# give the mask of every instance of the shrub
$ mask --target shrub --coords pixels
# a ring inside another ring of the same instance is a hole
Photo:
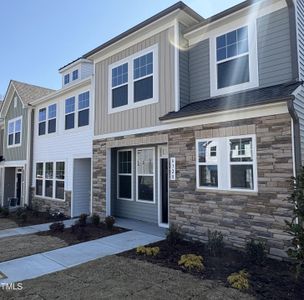
[[[227,279],[228,283],[234,288],[239,290],[248,289],[249,287],[248,273],[243,270],[242,270],[237,273],[232,273]]]
[[[210,255],[215,256],[221,255],[224,247],[223,238],[223,237],[222,233],[218,231],[213,231],[212,233],[209,229],[208,232],[208,237],[207,248],[209,252]]]
[[[77,232],[79,228],[79,225],[80,224],[76,223],[70,227],[71,229],[71,233],[76,233]]]
[[[53,232],[63,232],[65,227],[65,224],[62,222],[55,222],[53,223],[49,226],[49,227],[52,233]]]
[[[92,223],[93,225],[98,226],[100,223],[100,216],[97,214],[93,214],[92,217]]]
[[[137,246],[136,253],[139,254],[150,256],[157,256],[160,250],[160,248],[158,247],[149,247],[139,246],[138,248]]]
[[[20,218],[24,224],[27,220],[27,216],[28,217],[26,212],[24,211],[20,214]]]
[[[169,245],[174,246],[181,242],[183,239],[182,232],[181,234],[180,228],[175,225],[171,225],[167,233],[166,238],[167,241]]]
[[[105,219],[105,223],[107,228],[110,229],[112,229],[114,224],[115,224],[115,218],[112,216],[107,216]]]
[[[81,214],[79,217],[79,218],[78,222],[80,226],[85,227],[87,224],[87,219],[88,215],[86,214]]]
[[[254,264],[260,265],[261,264],[265,261],[266,256],[265,247],[265,243],[264,243],[260,241],[250,240],[250,241],[246,243],[246,251],[247,257],[250,262]]]
[[[292,237],[292,247],[288,249],[287,253],[291,258],[295,259],[297,263],[296,270],[296,276],[297,278],[304,269],[304,167],[302,167],[300,174],[296,178],[292,178],[292,193],[288,200],[289,202],[293,204],[293,216],[291,221],[285,221],[288,229],[287,231]]]
[[[203,259],[203,257],[198,255],[192,254],[185,254],[184,256],[183,254],[178,262],[178,265],[182,266],[187,269],[189,270],[193,270],[200,271],[204,270]]]
[[[22,213],[26,212],[25,211],[25,209],[20,207],[16,210],[16,215],[17,217],[21,217]]]
[[[2,215],[5,217],[9,216],[9,209],[7,208],[2,208]]]

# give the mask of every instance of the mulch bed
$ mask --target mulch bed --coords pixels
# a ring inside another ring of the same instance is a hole
[[[21,227],[35,225],[54,222],[57,221],[61,221],[66,220],[69,218],[62,216],[53,216],[46,212],[40,212],[29,210],[25,210],[27,217],[25,221],[23,221],[21,217],[17,215],[17,211],[11,212],[10,212],[8,216],[6,216],[0,215],[0,219],[3,218],[9,219],[17,223],[17,225]]]
[[[223,249],[223,255],[216,257],[210,256],[203,243],[193,243],[184,241],[174,246],[170,246],[166,240],[149,245],[159,247],[161,252],[156,256],[148,256],[138,255],[134,249],[120,254],[125,257],[147,261],[158,265],[183,271],[196,276],[202,279],[219,280],[227,285],[227,277],[232,273],[245,269],[250,275],[250,288],[246,293],[253,295],[259,299],[304,299],[304,278],[299,278],[296,282],[293,271],[293,266],[286,262],[282,262],[271,259],[267,259],[262,265],[258,266],[249,262],[245,253],[227,248]],[[203,272],[189,271],[182,268],[178,263],[181,255],[190,253],[203,256],[205,269]]]
[[[61,233],[60,231],[54,232],[50,231],[40,232],[36,235],[45,236],[51,236],[56,237],[64,241],[69,245],[73,245],[84,242],[101,238],[125,232],[130,230],[119,227],[113,227],[112,229],[108,229],[104,223],[102,223],[97,226],[92,224],[88,224],[83,227],[78,227],[76,230],[72,228],[65,228]]]

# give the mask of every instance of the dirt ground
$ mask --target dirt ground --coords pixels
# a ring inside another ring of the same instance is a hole
[[[69,245],[64,241],[56,237],[50,236],[39,236],[35,234],[29,234],[31,235],[18,236],[3,238],[0,239],[0,262],[10,260],[21,257],[27,256],[38,253],[56,249]]]
[[[11,220],[7,218],[0,218],[0,230],[11,229],[9,228],[14,228],[18,227],[18,224],[12,220]]]
[[[54,299],[148,299],[215,299],[255,299],[248,295],[231,288],[227,288],[217,281],[201,280],[177,270],[170,269],[158,266],[150,263],[117,256],[112,256],[93,261],[64,271],[58,272],[35,279],[23,282],[23,291],[4,291],[0,289],[0,299],[36,300],[45,299],[49,300]]]

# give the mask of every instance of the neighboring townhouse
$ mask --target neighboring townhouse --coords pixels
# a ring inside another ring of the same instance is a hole
[[[31,130],[32,108],[29,103],[34,100],[53,92],[53,90],[48,89],[12,80],[9,84],[1,109],[0,114],[2,123],[1,135],[3,138],[0,163],[0,170],[2,176],[1,185],[1,206],[10,207],[29,205],[29,191],[31,171],[30,159],[31,155]]]
[[[33,122],[33,153],[32,164],[33,174],[32,178],[31,203],[34,208],[40,210],[59,211],[68,216],[75,217],[82,213],[91,214],[91,169],[93,126],[93,106],[91,85],[93,70],[92,62],[85,59],[80,59],[59,70],[62,76],[62,88],[30,103],[35,111]]]
[[[186,237],[198,240],[206,240],[208,230],[221,230],[228,245],[242,248],[249,238],[260,238],[266,241],[270,255],[283,258],[290,239],[285,230],[285,220],[291,216],[292,207],[286,200],[290,192],[290,179],[298,170],[303,159],[304,132],[303,121],[303,88],[299,80],[303,80],[302,33],[303,9],[302,1],[264,0],[260,1],[247,1],[205,20],[184,4],[180,2],[91,51],[82,57],[94,61],[95,87],[95,120],[93,148],[93,212],[151,222],[167,228],[169,224],[179,225]]]

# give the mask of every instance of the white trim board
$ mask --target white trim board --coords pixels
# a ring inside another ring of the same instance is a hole
[[[107,138],[118,137],[137,134],[148,133],[167,130],[209,124],[225,122],[237,120],[242,120],[252,118],[289,113],[288,107],[286,102],[280,102],[278,103],[268,104],[264,105],[260,105],[244,108],[205,114],[198,115],[190,117],[181,118],[173,120],[163,121],[164,124],[152,127],[148,127],[139,129],[133,129],[125,131],[115,132],[108,133],[100,135],[94,135],[93,140],[105,139]]]

